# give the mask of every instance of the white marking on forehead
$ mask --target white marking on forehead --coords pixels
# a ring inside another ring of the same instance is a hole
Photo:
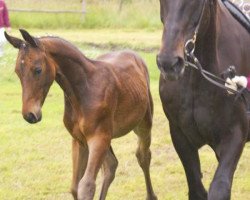
[[[24,60],[21,60],[21,63],[24,64]]]
[[[25,49],[26,45],[25,42],[24,44],[23,42],[22,45]]]

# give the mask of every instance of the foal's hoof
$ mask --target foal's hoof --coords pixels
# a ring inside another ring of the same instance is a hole
[[[148,197],[147,196],[146,200],[158,200],[157,196],[153,195],[154,196]]]

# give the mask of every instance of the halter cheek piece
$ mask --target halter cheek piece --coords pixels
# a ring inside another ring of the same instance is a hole
[[[198,23],[196,27],[192,38],[188,40],[187,41],[185,44],[185,50],[184,48],[185,56],[185,66],[189,66],[194,68],[195,69],[199,70],[199,71],[203,77],[211,83],[221,88],[231,92],[234,94],[236,94],[236,98],[243,96],[242,93],[245,89],[246,88],[243,88],[239,91],[225,86],[226,81],[220,77],[213,74],[203,69],[203,68],[196,56],[194,55],[196,39],[197,39],[197,35],[200,27],[202,18],[204,13],[206,2],[208,0],[204,0],[203,3],[203,5],[201,13],[199,17]],[[235,68],[232,66],[231,66],[226,70],[227,72],[225,73],[229,73],[232,76],[229,78],[233,78],[235,75]]]

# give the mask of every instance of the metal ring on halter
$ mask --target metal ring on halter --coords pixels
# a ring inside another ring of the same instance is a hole
[[[187,41],[185,45],[185,53],[188,55],[193,54],[195,49],[195,41],[193,38],[188,40]],[[190,49],[192,50],[189,50],[188,47],[190,44],[194,46]]]

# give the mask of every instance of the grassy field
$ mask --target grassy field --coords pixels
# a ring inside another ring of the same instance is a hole
[[[69,190],[71,182],[71,137],[64,128],[62,120],[63,110],[63,93],[55,83],[52,87],[43,108],[43,119],[39,124],[31,125],[24,121],[21,114],[21,90],[19,81],[14,72],[14,68],[17,50],[7,45],[6,50],[6,56],[0,58],[0,89],[1,93],[0,102],[0,196],[0,200],[58,200],[72,200]],[[159,74],[155,62],[156,51],[148,52],[139,51],[140,55],[144,58],[149,68],[151,80],[151,91],[153,95],[155,108],[153,129],[151,173],[154,188],[159,200],[182,200],[187,199],[187,190],[186,181],[183,169],[171,142],[167,121],[162,110],[158,92],[158,80]],[[160,43],[161,31],[150,32],[142,31],[102,30],[69,31],[59,30],[55,31],[45,30],[28,30],[35,35],[43,35],[47,33],[61,36],[77,45],[87,56],[93,58],[111,49],[126,48],[142,49],[143,46],[147,49],[156,49]],[[107,199],[111,200],[130,199],[141,200],[145,199],[145,187],[143,175],[134,154],[137,146],[136,136],[132,133],[111,142],[119,162],[116,178],[110,188]],[[249,164],[250,154],[250,145],[247,144],[237,169],[235,176],[232,193],[232,200],[242,200],[249,199],[250,193],[250,168]],[[207,189],[212,178],[217,162],[212,151],[209,147],[204,147],[200,151],[204,181]],[[100,186],[101,177],[98,176],[96,198],[97,199]],[[12,34],[19,35],[15,30]],[[93,40],[96,46],[92,45]]]

